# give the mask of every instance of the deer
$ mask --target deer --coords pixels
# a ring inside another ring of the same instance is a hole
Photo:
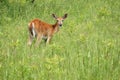
[[[28,41],[28,45],[31,45],[34,38],[36,38],[35,46],[38,46],[40,43],[43,38],[46,42],[46,44],[50,44],[49,43],[54,34],[55,32],[56,34],[59,30],[59,27],[62,27],[64,19],[66,19],[68,14],[64,14],[64,16],[62,17],[58,17],[54,14],[52,14],[53,18],[56,20],[55,24],[50,24],[41,20],[36,18],[37,19],[32,20],[28,25],[29,35]]]

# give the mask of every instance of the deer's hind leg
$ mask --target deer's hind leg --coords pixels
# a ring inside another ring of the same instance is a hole
[[[34,37],[33,36],[30,31],[29,34],[28,43],[26,44],[31,45]]]
[[[36,36],[37,38],[35,45],[36,46],[38,46],[40,43],[42,39],[42,35],[40,34],[39,34]]]

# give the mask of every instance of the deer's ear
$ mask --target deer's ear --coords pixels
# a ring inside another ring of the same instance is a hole
[[[63,19],[67,18],[68,13],[67,15],[66,13],[63,17]]]
[[[51,15],[56,19],[57,19],[57,16],[54,14]]]

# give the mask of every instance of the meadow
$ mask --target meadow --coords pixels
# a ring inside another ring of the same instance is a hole
[[[1,0],[0,3],[0,80],[120,80],[120,0],[36,0],[32,4],[30,0]],[[31,47],[27,45],[28,35],[28,24],[32,19],[37,18],[41,19],[41,20],[52,24],[56,22],[55,21],[51,14],[54,13],[59,16],[63,16],[66,13],[68,13],[68,16],[64,22],[63,26],[61,27],[59,32],[54,35],[49,45],[45,45],[45,43],[43,40],[38,47],[34,47],[35,39]]]

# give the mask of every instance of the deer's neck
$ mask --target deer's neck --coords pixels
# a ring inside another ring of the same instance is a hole
[[[59,30],[59,25],[57,21],[54,25],[53,23],[53,28],[55,32],[58,32]]]

